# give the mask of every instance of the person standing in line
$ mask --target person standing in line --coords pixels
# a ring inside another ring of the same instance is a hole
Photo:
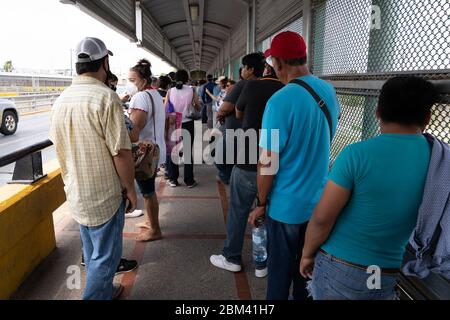
[[[259,217],[266,217],[268,248],[268,271],[267,300],[287,300],[290,295],[290,289],[293,284],[293,300],[307,300],[306,280],[299,272],[299,265],[305,237],[306,227],[325,185],[329,167],[331,143],[336,131],[340,109],[335,89],[329,83],[314,76],[310,73],[307,63],[307,48],[302,36],[293,32],[282,32],[273,39],[270,50],[266,52],[266,56],[272,64],[278,77],[286,86],[273,95],[267,104],[263,118],[260,145],[262,149],[258,170],[257,182],[258,186],[257,207],[250,215],[249,222],[253,226]]]
[[[122,255],[122,235],[126,211],[131,212],[136,208],[137,198],[134,185],[134,166],[131,150],[131,142],[125,125],[122,105],[117,95],[107,85],[110,72],[108,57],[112,54],[101,40],[96,38],[85,38],[76,46],[76,75],[71,86],[63,92],[53,105],[50,124],[50,138],[55,145],[57,158],[61,167],[67,200],[73,217],[80,225],[80,230],[83,246],[83,253],[86,266],[86,285],[83,295],[84,300],[108,300],[118,298],[123,290],[122,285],[113,285],[113,279]]]
[[[207,125],[209,129],[213,129],[214,125],[213,113],[212,104],[213,106],[213,101],[209,95],[207,94],[207,90],[210,92],[214,92],[215,84],[212,75],[207,75],[207,82],[203,87],[203,91],[201,97],[203,103],[206,107],[207,119]]]
[[[227,237],[221,255],[214,255],[210,257],[211,263],[216,267],[233,272],[239,272],[242,268],[242,251],[247,223],[248,218],[256,200],[257,192],[257,166],[259,150],[258,145],[259,133],[265,108],[270,97],[283,87],[283,84],[278,80],[272,67],[265,65],[267,71],[261,79],[248,81],[241,94],[236,104],[236,117],[243,120],[243,129],[246,136],[244,144],[238,146],[238,151],[237,162],[234,167],[231,175],[229,208],[227,218]],[[267,261],[255,262],[255,276],[259,278],[267,277]]]
[[[117,269],[116,274],[117,275],[130,272],[137,268],[138,264],[136,260],[128,260],[124,258],[121,258],[119,265]],[[109,73],[107,81],[109,86],[112,91],[116,92],[117,88],[118,80],[117,76],[112,73]],[[129,126],[132,125],[128,118],[124,114],[125,121],[128,131],[130,131]],[[142,210],[134,210],[134,214],[135,216],[139,216],[143,215]],[[85,266],[84,256],[82,252],[81,257],[81,266]],[[133,213],[125,213],[125,218],[126,218],[133,214]]]
[[[380,122],[381,135],[346,147],[337,158],[332,169],[327,185],[308,226],[299,272],[305,277],[312,278],[311,291],[314,300],[394,300],[397,296],[396,287],[404,260],[404,256],[407,244],[418,221],[427,222],[418,219],[421,203],[427,203],[426,184],[430,183],[434,201],[431,208],[422,207],[426,210],[426,217],[430,218],[439,212],[439,195],[442,188],[436,179],[430,179],[428,173],[434,173],[441,160],[447,159],[447,163],[442,163],[442,168],[447,167],[446,172],[450,172],[450,148],[441,149],[436,158],[432,157],[432,149],[441,143],[434,137],[423,134],[430,121],[432,114],[431,109],[438,100],[437,90],[432,83],[418,77],[407,76],[392,78],[385,83],[381,91],[376,115]],[[380,276],[379,289],[370,289],[367,284],[370,276],[370,266],[378,266]],[[437,253],[436,258],[448,256],[442,253]],[[437,271],[438,262],[432,262]],[[425,238],[432,239],[432,235],[428,234]],[[418,239],[419,234],[414,234],[414,239]],[[443,200],[448,199],[448,192]],[[437,243],[436,237],[432,242]]]
[[[263,53],[257,52],[244,56],[242,60],[243,67],[241,72],[244,79],[236,83],[232,91],[225,97],[223,102],[217,115],[217,120],[225,125],[222,128],[222,141],[219,140],[216,152],[220,154],[216,158],[218,162],[216,165],[219,170],[219,174],[216,178],[216,180],[225,184],[229,184],[233,167],[236,161],[236,156],[237,152],[236,145],[236,140],[233,141],[233,137],[228,137],[226,133],[229,130],[234,130],[241,129],[242,125],[242,121],[236,118],[235,106],[240,96],[243,89],[249,80],[256,80],[263,76],[265,65],[265,59]],[[235,156],[232,163],[227,162],[227,149],[233,147]]]
[[[199,102],[199,98],[195,90],[186,84],[189,82],[189,73],[185,70],[179,70],[176,74],[176,87],[170,89],[167,94],[165,110],[168,110],[171,104],[178,117],[176,129],[183,129],[190,134],[190,144],[185,139],[183,142],[183,151],[184,155],[189,154],[191,159],[184,159],[184,182],[188,188],[193,188],[197,186],[197,183],[194,178],[193,149],[195,135],[194,128],[194,120],[189,118],[188,111],[191,106],[199,111],[201,107]],[[178,177],[179,179],[179,165],[173,161],[172,157],[167,157],[167,165],[169,181],[169,185],[174,188],[179,186]]]
[[[141,141],[150,141],[157,144],[160,150],[160,157],[159,164],[165,163],[166,151],[164,136],[165,122],[165,115],[163,99],[156,89],[151,88],[152,75],[150,62],[144,59],[138,62],[129,72],[127,90],[131,97],[129,112],[129,116],[134,126],[130,136],[133,143]],[[147,214],[147,221],[136,225],[141,231],[135,240],[145,242],[163,239],[159,219],[159,204],[155,188],[156,172],[155,176],[146,180],[136,180],[137,184],[144,199],[145,207]]]

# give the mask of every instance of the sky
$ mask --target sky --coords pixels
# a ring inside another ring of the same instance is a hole
[[[126,75],[128,69],[133,66],[139,59],[148,58],[152,64],[152,71],[156,75],[169,73],[173,68],[154,55],[140,48],[120,34],[104,25],[72,5],[65,5],[56,0],[0,0],[0,64],[2,68],[5,61],[12,60],[14,67],[18,69],[42,69],[46,70],[65,69],[70,69],[71,53],[81,39],[88,36],[102,39],[106,45],[115,55],[109,59],[112,71],[118,75]]]

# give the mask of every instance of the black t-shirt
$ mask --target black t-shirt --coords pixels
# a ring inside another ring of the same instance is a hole
[[[241,81],[237,82],[234,87],[232,91],[224,97],[224,102],[228,102],[234,105],[236,105],[237,102],[243,90],[247,83],[246,79]],[[242,121],[237,119],[235,114],[235,110],[233,108],[233,110],[230,114],[226,116],[225,121],[225,125],[226,129],[238,129],[242,127]]]
[[[246,85],[243,89],[236,104],[236,108],[240,111],[244,112],[244,116],[242,122],[242,129],[245,131],[252,129],[257,133],[258,142],[259,144],[259,132],[262,126],[262,120],[266,105],[269,100],[276,92],[285,86],[280,81],[269,76],[268,76],[258,80],[247,81]],[[245,150],[238,150],[238,155],[245,151],[245,164],[237,164],[238,168],[248,171],[257,171],[257,165],[254,160],[259,158],[259,149],[258,144],[250,149],[249,139],[247,137],[245,145]],[[253,159],[249,156],[253,153]]]

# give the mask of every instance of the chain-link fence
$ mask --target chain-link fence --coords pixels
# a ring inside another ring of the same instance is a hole
[[[341,0],[315,0],[313,4],[312,21],[312,69],[315,74],[332,82],[337,90],[342,107],[342,114],[332,152],[333,160],[348,144],[371,138],[379,133],[379,124],[376,119],[375,114],[379,92],[383,83],[391,77],[404,74],[419,75],[438,83],[441,94],[441,101],[434,107],[432,120],[427,131],[450,143],[450,44],[450,2],[446,0],[357,0],[353,1]]]

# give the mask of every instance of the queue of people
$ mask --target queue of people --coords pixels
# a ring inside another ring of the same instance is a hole
[[[135,241],[155,241],[164,238],[159,221],[159,204],[155,188],[156,173],[163,166],[169,187],[179,187],[179,167],[184,157],[184,183],[189,188],[197,187],[192,156],[195,120],[201,120],[207,128],[221,133],[215,152],[218,182],[229,186],[229,202],[226,226],[227,236],[220,254],[210,255],[210,262],[214,267],[231,272],[242,272],[242,252],[247,224],[255,226],[262,220],[267,229],[267,261],[255,261],[255,277],[267,279],[267,300],[346,299],[396,299],[395,286],[399,278],[406,246],[412,234],[417,250],[423,247],[439,254],[440,260],[420,260],[408,266],[409,273],[423,273],[432,269],[447,272],[449,247],[445,240],[450,223],[441,230],[430,228],[426,210],[438,202],[442,204],[434,211],[438,221],[449,221],[448,190],[440,195],[446,202],[432,195],[430,173],[449,174],[450,147],[432,136],[423,134],[431,118],[431,107],[437,102],[437,91],[431,83],[418,77],[400,77],[389,80],[382,88],[376,115],[381,125],[381,135],[345,148],[330,168],[331,145],[338,129],[341,107],[335,90],[331,84],[313,75],[308,68],[307,47],[302,36],[293,32],[282,32],[273,39],[270,49],[263,53],[250,53],[243,58],[239,81],[210,75],[200,83],[191,82],[186,69],[158,78],[153,77],[150,61],[142,60],[129,70],[127,93],[122,99],[113,91],[118,85],[108,66],[112,54],[101,40],[87,37],[77,47],[77,74],[72,85],[56,100],[52,111],[50,136],[55,145],[62,172],[68,202],[75,220],[79,223],[87,275],[84,299],[111,299],[119,297],[123,287],[112,285],[115,272],[127,272],[137,267],[137,262],[122,259],[122,233],[125,215],[138,216],[135,180],[145,204],[146,221],[135,226],[141,230]],[[136,179],[132,143],[147,141],[156,149],[156,165],[148,179]],[[380,286],[375,290],[367,285],[367,270],[374,266],[378,267],[381,275]],[[124,100],[130,100],[126,120],[122,106]],[[237,132],[245,134],[244,144],[238,142]]]

